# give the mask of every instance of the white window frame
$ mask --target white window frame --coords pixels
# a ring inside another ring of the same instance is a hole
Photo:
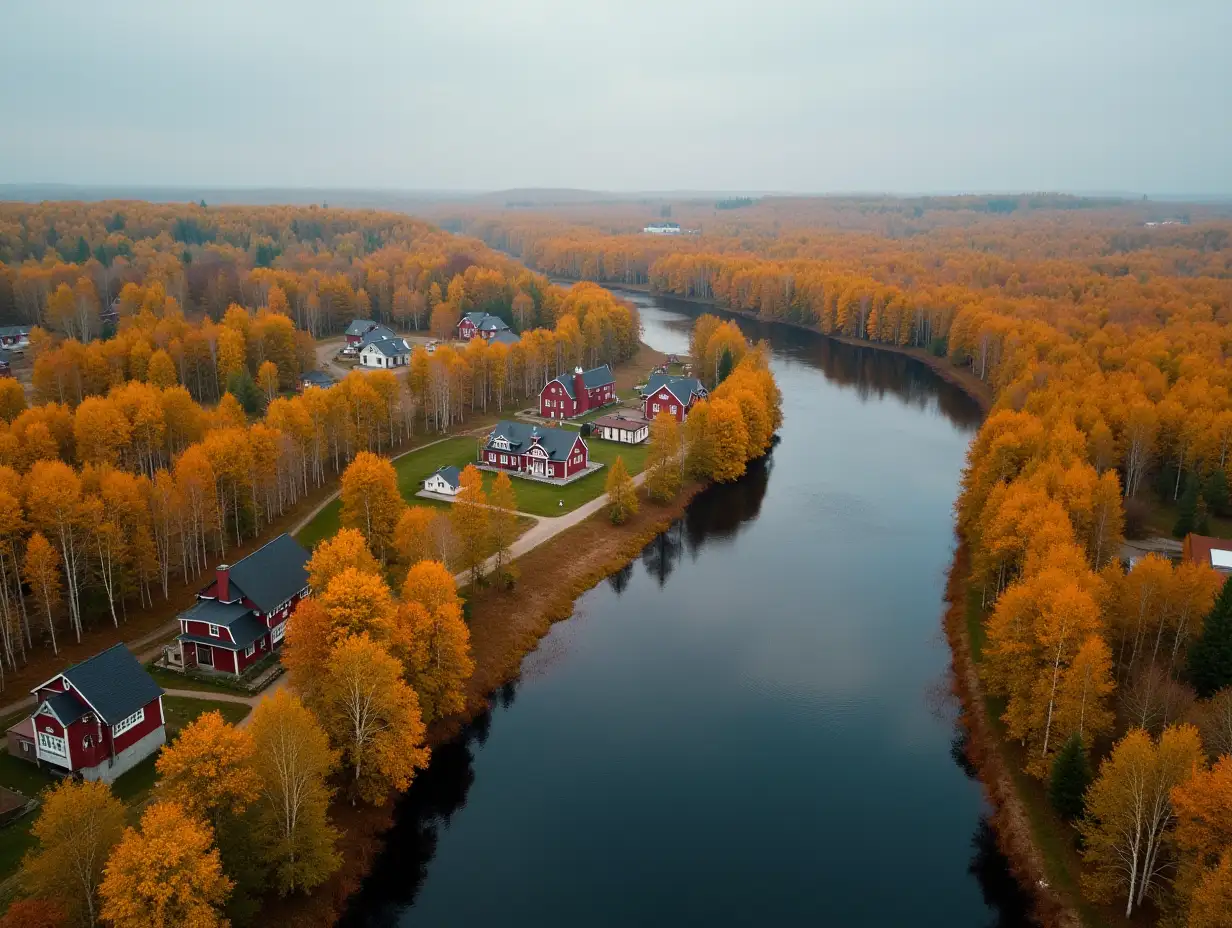
[[[285,635],[286,623],[286,619],[284,621],[274,626],[271,630],[271,642],[275,643],[282,640]]]
[[[672,404],[670,407],[670,411],[673,415],[677,414],[678,409],[676,404]]]
[[[254,643],[247,646],[245,650],[245,657],[252,657],[255,653],[256,647],[255,643]]]
[[[145,717],[145,712],[144,707],[136,712],[112,726],[112,733],[113,737],[117,737],[127,731],[143,722]]]
[[[208,623],[208,627],[207,629],[209,637],[221,638],[221,629],[219,625]]]
[[[68,758],[67,738],[57,736],[44,732],[36,732],[38,748],[41,751],[61,757]]]

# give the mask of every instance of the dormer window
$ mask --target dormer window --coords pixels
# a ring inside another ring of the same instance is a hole
[[[210,637],[221,637],[221,632],[219,626],[214,624],[208,624],[208,633]]]

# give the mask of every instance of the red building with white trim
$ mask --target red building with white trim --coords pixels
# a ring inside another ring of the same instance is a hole
[[[489,435],[480,456],[480,464],[530,476],[563,479],[585,471],[589,465],[587,445],[578,432],[511,421],[501,421]]]
[[[652,420],[661,412],[665,411],[674,416],[679,423],[685,421],[689,412],[697,402],[707,397],[707,391],[696,378],[656,375],[651,377],[643,391],[644,399],[644,413],[647,420]]]
[[[166,740],[162,701],[163,691],[123,643],[117,644],[84,662],[71,667],[30,691],[38,698],[38,707],[30,719],[9,731],[10,751],[54,772],[78,775],[88,780],[110,782],[159,750]]]
[[[457,325],[459,340],[468,341],[477,336],[490,341],[500,333],[509,331],[509,326],[500,317],[479,311],[464,314]]]
[[[185,669],[194,668],[238,675],[280,646],[285,634],[286,623],[299,601],[309,594],[307,564],[311,554],[287,534],[283,534],[233,565],[218,565],[214,580],[198,594],[198,601],[179,616],[181,632],[177,639],[180,663]]]
[[[576,368],[571,375],[561,375],[544,386],[540,394],[540,416],[551,419],[567,419],[583,415],[589,411],[615,403],[617,399],[614,377],[608,364],[586,371]]]

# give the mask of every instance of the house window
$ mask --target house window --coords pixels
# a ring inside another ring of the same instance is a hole
[[[42,732],[37,732],[38,747],[43,751],[60,756],[67,757],[67,753],[66,742],[64,738],[52,735]]]
[[[670,407],[670,411],[674,416],[677,412],[677,405],[673,403]]]
[[[273,627],[271,635],[271,640],[275,643],[282,640],[285,634],[286,621],[285,621]]]
[[[112,729],[113,736],[117,736],[139,724],[144,721],[144,707],[135,713],[117,723]]]
[[[255,652],[255,644],[250,644],[245,650],[245,657],[252,657]]]
[[[93,744],[93,738],[89,735],[85,735],[82,740],[82,745],[84,749],[89,749]]]
[[[652,403],[652,410],[655,414],[656,413],[660,410],[660,407],[658,403],[654,403],[653,405]]]
[[[208,632],[209,636],[214,637],[221,637],[220,626],[213,624],[208,624]]]
[[[508,463],[507,456],[504,454],[500,454],[500,463],[503,465]]]

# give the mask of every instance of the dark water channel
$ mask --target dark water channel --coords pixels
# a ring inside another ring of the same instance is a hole
[[[988,830],[981,791],[967,769],[947,681],[948,650],[939,629],[944,577],[952,552],[951,510],[965,450],[981,416],[972,401],[912,360],[783,328],[744,324],[750,336],[770,339],[786,417],[779,445],[738,484],[710,489],[629,567],[580,598],[573,619],[557,625],[524,664],[524,673],[458,741],[437,751],[431,766],[404,799],[386,849],[343,923],[350,926],[1022,925],[1024,903]],[[663,351],[685,352],[693,307],[641,296],[646,342]]]

